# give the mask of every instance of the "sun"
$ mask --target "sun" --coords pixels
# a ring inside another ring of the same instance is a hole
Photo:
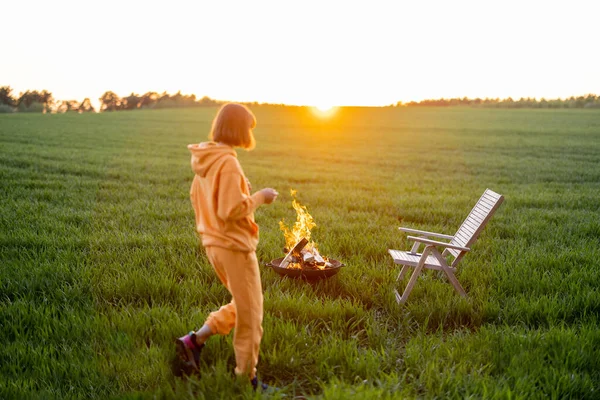
[[[331,110],[333,107],[332,105],[323,103],[324,104],[319,104],[315,105],[315,108],[319,111],[323,112],[327,112]]]
[[[325,103],[320,103],[322,104],[317,104],[311,107],[312,110],[315,115],[322,118],[326,118],[330,117],[336,113],[338,107]]]

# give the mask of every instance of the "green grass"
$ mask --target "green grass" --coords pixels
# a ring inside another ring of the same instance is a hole
[[[262,232],[257,256],[263,263],[282,255],[283,240],[277,221],[294,219],[289,188],[294,188],[319,225],[313,234],[323,253],[348,265],[335,278],[315,283],[284,279],[262,267],[265,302],[264,336],[259,367],[260,378],[283,389],[281,394],[312,396],[325,399],[370,398],[598,398],[600,389],[600,200],[600,112],[590,110],[384,109],[343,109],[331,120],[318,120],[306,110],[257,107],[257,149],[252,152],[239,151],[240,160],[255,189],[270,186],[282,193],[276,203],[255,213]],[[215,109],[125,112],[87,115],[0,115],[0,398],[260,398],[231,376],[234,364],[231,336],[211,338],[204,352],[200,379],[174,379],[169,368],[174,338],[202,324],[207,314],[230,299],[213,272],[195,236],[188,192],[192,177],[186,144],[204,140]],[[405,307],[396,305],[392,291],[397,271],[386,252],[388,248],[408,249],[410,245],[397,229],[399,225],[453,234],[486,186],[504,195],[505,201],[459,269],[458,276],[470,297],[461,299],[440,274],[430,270],[420,278]]]

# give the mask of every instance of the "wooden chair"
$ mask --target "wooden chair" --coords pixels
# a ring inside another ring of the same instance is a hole
[[[417,279],[423,268],[443,271],[460,296],[466,297],[466,293],[456,278],[455,273],[457,265],[468,251],[503,200],[503,196],[487,188],[454,236],[435,233],[400,227],[401,231],[419,236],[408,236],[407,239],[415,242],[410,251],[388,250],[395,263],[403,265],[397,279],[399,283],[411,267],[415,269],[402,295],[394,288],[396,299],[399,304],[404,304],[411,292]],[[429,237],[439,238],[449,240],[449,243],[429,239]],[[421,245],[426,245],[422,253],[417,253]],[[449,255],[452,261],[450,266],[446,259]],[[443,253],[439,250],[443,248]]]

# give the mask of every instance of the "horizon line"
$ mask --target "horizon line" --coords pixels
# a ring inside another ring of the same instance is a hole
[[[515,101],[522,99],[538,101],[543,100],[549,101],[554,100],[567,100],[573,98],[577,99],[581,97],[592,96],[598,97],[599,95],[591,91],[581,94],[573,94],[564,97],[524,96],[508,96],[504,97],[496,96],[477,96],[473,97],[467,96],[450,96],[430,97],[418,99],[402,100],[397,100],[391,103],[365,104],[342,104],[326,103],[330,107],[354,107],[377,108],[404,105],[411,103],[418,103],[426,101],[435,101],[459,99],[476,100],[506,100],[511,99]],[[121,100],[132,95],[141,97],[149,93],[155,93],[159,95],[165,94],[172,96],[179,93],[183,96],[195,95],[195,102],[206,98],[221,104],[228,103],[240,103],[262,105],[279,105],[297,107],[320,107],[319,101],[311,104],[292,102],[275,102],[255,100],[243,100],[221,99],[207,95],[198,95],[192,92],[188,93],[183,93],[180,89],[175,92],[149,90],[143,93],[132,92],[122,96],[111,90],[106,90],[98,97],[84,97],[79,100],[75,98],[53,98],[54,102],[69,101],[77,101],[82,102],[87,99],[94,103],[100,103],[101,96],[108,92],[114,92]],[[17,99],[25,93],[34,91],[41,92],[46,91],[53,94],[53,90],[43,89],[28,89],[18,92],[18,95],[11,95]],[[0,86],[1,87],[8,87],[13,91],[12,87],[8,84]]]

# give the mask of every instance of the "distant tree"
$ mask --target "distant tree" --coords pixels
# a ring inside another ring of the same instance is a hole
[[[205,106],[209,107],[219,105],[219,102],[215,100],[208,97],[208,96],[204,96],[197,102],[199,106]]]
[[[170,99],[171,96],[165,91],[159,96],[158,101],[162,101]]]
[[[122,104],[121,100],[117,94],[111,91],[106,91],[99,99],[101,103],[101,112],[108,111],[116,111],[120,109]]]
[[[163,93],[159,95],[155,105],[156,108],[171,108],[175,106],[175,104],[171,97],[167,92],[163,92]]]
[[[580,96],[576,98],[575,102],[575,106],[578,108],[582,108],[584,107],[586,102],[586,98],[584,96]]]
[[[198,105],[196,102],[196,96],[193,94],[189,95],[186,95],[182,96],[181,101],[180,103],[182,107],[190,107]]]
[[[21,110],[24,106],[24,108],[29,108],[33,103],[37,103],[42,105],[46,109],[52,106],[53,102],[53,98],[51,93],[46,90],[43,90],[39,92],[35,90],[31,91],[28,90],[20,95],[17,101],[17,104]]]
[[[0,105],[6,105],[12,107],[16,106],[16,99],[12,97],[12,88],[9,86],[2,86],[4,87],[0,87]]]
[[[182,96],[181,91],[178,91],[178,92],[170,97],[172,101],[176,104],[178,104],[182,102],[183,94]]]
[[[122,109],[127,110],[131,110],[139,108],[141,101],[142,98],[136,94],[132,92],[129,96],[126,97],[121,100],[122,104]]]
[[[79,103],[75,100],[63,100],[59,105],[56,110],[57,112],[62,113],[73,111],[78,111],[79,107]]]
[[[91,103],[90,99],[89,98],[85,98],[78,108],[78,112],[82,113],[91,112],[95,112],[95,110]]]
[[[148,92],[141,96],[140,103],[140,107],[145,108],[149,108],[154,106],[157,102],[159,98],[159,94],[155,92]]]

